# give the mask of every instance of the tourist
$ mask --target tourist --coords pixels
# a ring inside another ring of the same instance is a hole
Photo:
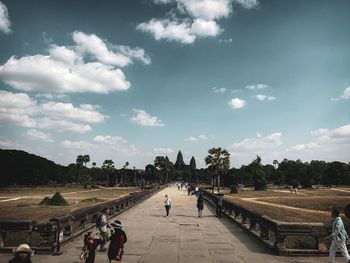
[[[92,232],[88,232],[84,237],[84,242],[83,251],[80,256],[80,259],[85,261],[83,262],[86,263],[94,263],[95,261],[95,252],[98,246],[101,242],[101,240],[99,236],[95,236]]]
[[[33,251],[28,244],[21,244],[15,249],[14,254],[14,258],[9,261],[9,263],[31,263],[31,255],[32,257],[34,253]]]
[[[188,196],[190,196],[191,195],[192,187],[193,186],[189,185],[187,186]]]
[[[332,239],[332,242],[329,251],[329,258],[328,263],[334,263],[334,259],[338,247],[342,255],[346,260],[346,262],[350,263],[350,257],[348,253],[346,244],[346,240],[348,237],[347,233],[344,226],[342,219],[341,219],[339,210],[335,209],[333,209],[331,213],[332,219],[333,217],[332,228],[332,232],[330,236],[328,237]]]
[[[171,200],[168,194],[166,194],[165,197],[164,203],[166,211],[166,216],[169,216],[169,212],[171,208]]]
[[[198,196],[199,187],[196,185],[195,190],[195,195]]]
[[[216,207],[216,215],[217,217],[221,217],[221,215],[223,204],[223,194],[218,194],[217,202]]]
[[[119,220],[115,220],[111,225],[113,229],[113,233],[110,239],[110,244],[108,250],[108,257],[110,262],[114,262],[117,261],[121,262],[122,261],[122,257],[124,253],[124,245],[127,241],[126,233],[123,229],[121,222]]]
[[[204,206],[204,199],[202,195],[202,193],[199,193],[197,200],[198,216],[199,217],[201,218],[202,216],[202,214]]]
[[[107,250],[105,247],[107,240],[108,242],[109,237],[109,233],[108,228],[110,228],[109,223],[108,225],[107,215],[109,214],[109,210],[108,208],[104,208],[101,212],[101,213],[97,219],[96,226],[98,229],[100,233],[101,237],[100,248],[100,252],[106,252]]]

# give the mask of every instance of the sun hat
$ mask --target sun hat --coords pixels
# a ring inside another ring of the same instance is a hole
[[[119,220],[115,220],[114,222],[109,225],[111,226],[115,229],[122,229],[123,228],[121,222]]]
[[[28,244],[22,244],[20,245],[16,248],[14,252],[15,254],[18,253],[27,253],[31,255],[32,256],[34,255],[34,251],[32,250]]]

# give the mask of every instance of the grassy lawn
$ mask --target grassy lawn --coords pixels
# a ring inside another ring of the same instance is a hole
[[[105,188],[87,189],[73,186],[75,187],[44,187],[22,188],[4,188],[0,189],[0,221],[11,220],[16,220],[20,221],[27,220],[34,220],[38,222],[47,220],[51,218],[63,216],[73,211],[78,209],[113,200],[126,196],[133,192],[140,190],[138,187],[122,187]],[[62,196],[66,199],[70,206],[62,206],[56,207],[54,206],[38,205],[46,195],[52,196],[56,191],[61,192]],[[6,201],[13,198],[19,198],[18,200]]]
[[[226,194],[224,199],[238,204],[276,220],[288,222],[317,222],[330,223],[330,212],[332,208],[337,208],[342,212],[347,204],[350,204],[350,188],[343,188],[329,189],[301,189],[298,194],[291,193],[287,190],[281,189],[269,189],[266,191],[253,191],[250,189],[244,190],[237,194]],[[350,220],[346,219],[347,225],[350,225]]]

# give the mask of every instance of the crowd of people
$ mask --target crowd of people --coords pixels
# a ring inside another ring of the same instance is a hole
[[[111,223],[108,220],[109,209],[105,208],[101,212],[96,221],[96,227],[98,231],[96,233],[90,232],[84,235],[82,253],[81,251],[80,258],[81,262],[88,263],[94,263],[97,248],[100,247],[99,252],[106,252],[110,263],[114,263],[121,262],[124,252],[124,245],[127,241],[127,237],[120,220],[116,220]],[[334,263],[335,253],[339,249],[346,262],[350,263],[350,256],[348,253],[346,242],[350,239],[345,229],[339,210],[333,209],[330,215],[333,219],[331,227],[332,231],[330,236],[328,237],[331,241],[331,245],[329,251],[328,263]],[[179,191],[186,187],[189,196],[195,195],[197,197],[196,204],[199,219],[203,216],[204,202],[203,194],[197,186],[182,182],[177,182],[176,185]],[[14,256],[8,263],[31,263],[31,257],[35,254],[28,244],[20,244],[14,251]],[[216,217],[222,217],[223,199],[223,194],[218,194],[216,206]],[[166,193],[164,201],[166,216],[170,216],[170,211],[172,204],[169,194]],[[110,242],[107,250],[106,246],[107,242]]]

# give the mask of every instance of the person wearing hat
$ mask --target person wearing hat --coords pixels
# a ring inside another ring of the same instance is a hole
[[[117,262],[121,262],[123,254],[124,254],[124,245],[127,241],[126,233],[123,229],[121,222],[118,220],[116,220],[110,225],[113,229],[113,233],[110,239],[110,242],[107,254],[110,261],[110,263]]]
[[[21,244],[15,249],[14,254],[14,258],[9,261],[9,263],[32,263],[31,259],[31,255],[32,257],[34,253],[33,251],[28,244]]]

